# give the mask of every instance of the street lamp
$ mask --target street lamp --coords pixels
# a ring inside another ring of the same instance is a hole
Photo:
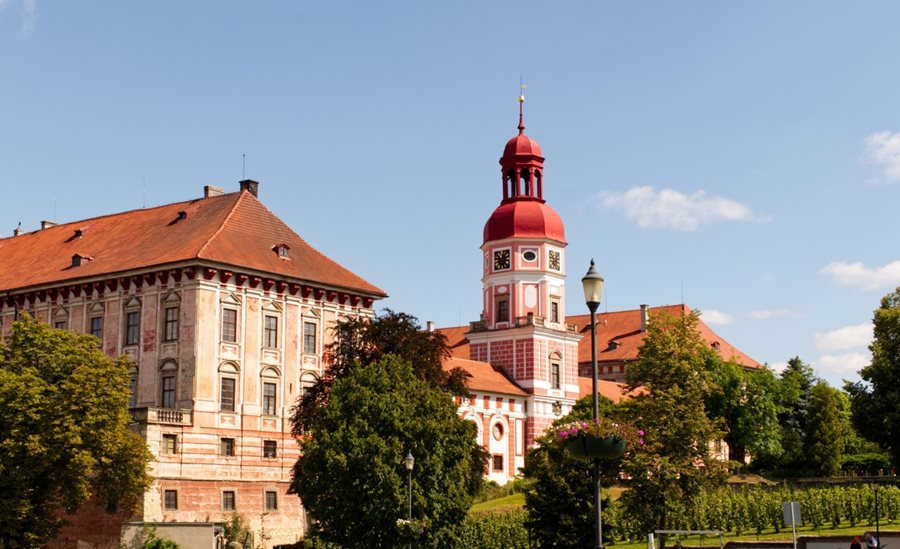
[[[593,419],[596,424],[599,419],[598,388],[597,339],[596,314],[601,301],[602,286],[605,280],[596,272],[594,260],[592,259],[587,273],[582,279],[585,301],[591,313],[591,340],[592,374]],[[595,514],[595,548],[602,549],[601,487],[600,470],[600,462],[598,457],[594,457],[592,470]]]
[[[412,522],[412,487],[411,483],[412,473],[414,466],[415,459],[409,450],[404,460],[404,464],[408,472],[408,520]],[[412,547],[412,543],[410,540],[409,547],[411,549]]]
[[[881,549],[880,528],[879,505],[879,482],[876,480],[874,487],[875,518],[876,522],[876,537],[877,549]]]

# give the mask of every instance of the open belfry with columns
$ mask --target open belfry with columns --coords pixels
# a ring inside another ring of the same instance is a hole
[[[236,193],[207,185],[201,198],[61,224],[43,221],[40,229],[0,239],[0,337],[22,312],[59,328],[94,334],[109,356],[126,355],[131,365],[133,429],[141,435],[152,453],[153,484],[136,513],[110,512],[91,502],[76,513],[51,546],[117,548],[121,533],[132,536],[144,522],[156,525],[162,535],[189,541],[188,547],[216,547],[216,536],[235,513],[242,515],[266,547],[295,542],[306,532],[306,516],[299,498],[287,493],[293,465],[300,455],[291,433],[290,410],[324,370],[323,350],[332,340],[331,328],[341,316],[373,317],[377,301],[388,294],[314,249],[258,200],[259,183],[245,179]],[[553,421],[569,411],[578,398],[591,393],[589,315],[565,315],[566,241],[562,219],[545,201],[544,157],[538,144],[526,135],[520,96],[518,133],[506,143],[500,162],[501,201],[485,223],[482,244],[483,312],[467,326],[440,328],[453,351],[445,366],[467,370],[470,397],[457,399],[460,416],[474,423],[478,437],[490,455],[485,477],[502,484],[514,478],[524,463],[525,452]],[[689,311],[683,304],[654,308],[642,305],[631,310],[598,314],[600,393],[616,401],[625,398],[622,382],[627,362],[635,360],[650,317],[662,308],[675,315]],[[751,368],[759,364],[720,338],[702,320],[698,325],[704,339],[725,358]]]

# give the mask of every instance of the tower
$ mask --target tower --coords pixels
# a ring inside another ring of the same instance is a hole
[[[507,142],[501,160],[502,199],[485,224],[481,249],[483,253],[483,311],[481,321],[473,323],[468,335],[471,359],[488,362],[502,370],[529,394],[526,425],[525,442],[529,446],[555,419],[569,410],[578,396],[577,347],[581,337],[572,326],[565,323],[565,234],[561,218],[544,200],[544,160],[539,145],[525,134],[523,110],[524,96],[520,96],[519,133]]]

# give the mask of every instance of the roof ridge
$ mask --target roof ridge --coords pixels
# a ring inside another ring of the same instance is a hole
[[[242,202],[245,194],[249,194],[249,191],[240,191],[237,199],[221,224],[200,248],[195,255],[196,258],[200,258],[202,253],[223,230],[237,209],[239,204]]]

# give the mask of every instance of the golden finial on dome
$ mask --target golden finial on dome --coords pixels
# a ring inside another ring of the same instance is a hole
[[[518,99],[520,104],[520,110],[519,125],[518,127],[520,136],[524,133],[524,129],[523,104],[525,100],[524,91],[527,86],[522,80],[521,74],[520,76],[520,94]]]

